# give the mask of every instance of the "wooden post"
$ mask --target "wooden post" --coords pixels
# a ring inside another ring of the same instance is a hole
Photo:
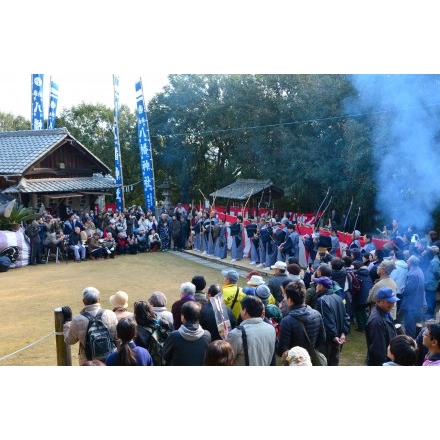
[[[71,346],[66,344],[64,341],[63,327],[64,321],[64,316],[60,307],[54,310],[55,326],[56,349],[57,351],[57,366],[72,366],[71,351]]]

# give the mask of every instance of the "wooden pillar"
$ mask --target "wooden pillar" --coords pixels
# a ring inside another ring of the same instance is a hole
[[[55,326],[56,349],[57,353],[57,366],[72,366],[71,351],[71,346],[66,344],[64,341],[63,327],[64,321],[64,316],[60,307],[54,310]]]

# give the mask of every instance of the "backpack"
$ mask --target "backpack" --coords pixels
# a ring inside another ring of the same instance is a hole
[[[163,366],[167,364],[163,358],[163,347],[172,329],[168,321],[159,319],[158,323],[151,327],[145,327],[148,332],[151,333],[148,346],[148,350],[153,360],[153,366]]]
[[[273,326],[275,330],[276,336],[276,341],[280,340],[279,339],[280,333],[280,327],[278,322],[273,318],[272,317],[270,318],[265,317],[264,320],[267,323]]]
[[[357,276],[355,272],[353,272],[349,271],[348,273],[347,271],[347,278],[349,286],[349,291],[350,291],[352,295],[357,295],[360,293],[361,287],[360,279]]]
[[[86,334],[86,339],[85,352],[88,360],[97,359],[105,361],[106,357],[116,349],[116,345],[114,340],[112,340],[109,330],[104,324],[102,320],[102,316],[105,311],[102,309],[94,316],[88,312],[83,312],[82,315],[86,317],[89,321]]]

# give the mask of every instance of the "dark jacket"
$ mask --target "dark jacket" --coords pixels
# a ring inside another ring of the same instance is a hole
[[[397,334],[393,323],[386,319],[385,313],[375,305],[371,310],[370,315],[365,328],[367,348],[367,360],[366,362],[368,366],[380,366],[389,360],[387,356],[387,348],[391,339]]]
[[[278,305],[283,299],[283,294],[281,288],[282,282],[290,278],[293,282],[294,281],[294,277],[293,279],[290,274],[286,273],[280,273],[271,278],[268,284],[268,287],[271,293],[274,297],[276,301],[276,305]]]
[[[360,267],[355,273],[360,281],[360,292],[356,295],[352,294],[352,303],[354,307],[366,305],[368,301],[369,292],[373,285],[368,269],[364,266]]]
[[[332,269],[331,272],[331,279],[339,284],[339,285],[345,292],[345,285],[347,276],[347,272],[345,267],[343,267],[339,270],[336,270]]]
[[[326,338],[324,324],[320,313],[309,306],[298,305],[300,306],[292,306],[287,316],[282,319],[280,326],[280,337],[276,349],[276,353],[280,356],[282,356],[283,352],[295,346],[300,346],[309,350],[309,344],[302,328],[300,321],[304,323],[307,333],[312,344],[315,348],[325,342]]]
[[[193,331],[195,327],[191,324],[186,324],[181,326],[185,328],[185,332],[178,330],[171,332],[164,345],[163,350],[163,357],[167,364],[173,366],[203,366],[204,356],[207,347],[211,341],[211,336],[209,332],[200,328],[199,334],[188,339],[183,335],[187,333],[186,329],[190,329],[188,331],[196,335],[196,331]]]
[[[346,336],[350,331],[350,319],[345,309],[343,301],[338,294],[334,294],[332,290],[326,290],[317,298],[316,305],[316,309],[321,313],[324,323],[326,334],[326,342],[329,343],[336,337],[340,337],[343,332]]]
[[[190,296],[183,296],[178,300],[173,303],[171,308],[171,312],[173,316],[173,322],[175,331],[176,330],[178,330],[182,324],[181,319],[181,311],[183,304],[189,301],[195,301],[194,297]]]
[[[219,333],[214,311],[212,304],[209,302],[202,307],[200,314],[200,324],[202,328],[209,331],[211,335],[212,341],[222,339]],[[231,324],[232,329],[236,327],[237,321],[230,307],[226,306],[227,311],[229,320]]]

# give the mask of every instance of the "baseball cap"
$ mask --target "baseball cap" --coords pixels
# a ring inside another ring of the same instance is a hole
[[[399,299],[393,292],[392,289],[387,287],[383,287],[378,290],[376,298],[379,299],[383,299],[391,303],[394,303],[400,300]]]

